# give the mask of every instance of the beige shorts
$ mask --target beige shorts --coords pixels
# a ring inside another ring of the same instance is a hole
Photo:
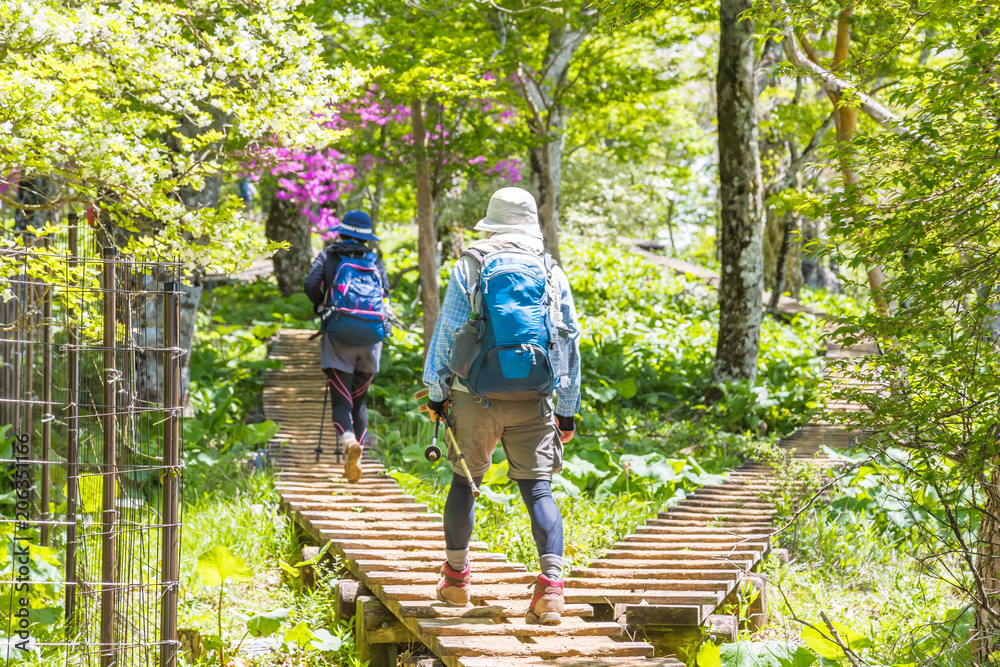
[[[491,399],[487,408],[468,392],[453,391],[452,412],[455,422],[453,432],[471,473],[475,478],[488,472],[497,443],[501,442],[509,465],[508,478],[515,480],[549,480],[553,474],[561,470],[563,458],[563,446],[560,442],[551,399],[537,398],[526,400]],[[449,444],[448,459],[454,472],[463,474],[457,455]]]

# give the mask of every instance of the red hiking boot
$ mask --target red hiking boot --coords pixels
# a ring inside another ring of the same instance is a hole
[[[561,624],[561,615],[564,609],[564,580],[553,580],[540,573],[535,584],[534,595],[525,617],[527,624],[557,625]]]
[[[460,572],[453,570],[446,561],[441,570],[442,578],[437,586],[437,599],[451,606],[460,607],[469,605],[470,600],[471,572],[471,564],[467,563],[465,569]]]

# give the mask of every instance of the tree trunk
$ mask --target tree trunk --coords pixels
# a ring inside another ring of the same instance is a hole
[[[792,236],[797,227],[797,215],[791,211],[786,211],[780,219],[780,223],[782,238],[775,261],[774,277],[767,312],[771,314],[776,313],[778,303],[781,295],[785,289],[786,283],[795,280],[788,281],[789,273],[790,250],[793,242]],[[792,288],[793,298],[797,298],[799,290]]]
[[[569,71],[573,56],[596,22],[596,11],[584,2],[575,26],[563,15],[552,15],[545,55],[540,70],[531,73],[522,65],[518,65],[516,74],[519,90],[529,108],[528,123],[530,131],[543,142],[530,153],[531,181],[537,200],[539,219],[546,251],[559,261],[559,198],[567,112],[560,99],[571,86]],[[497,19],[502,27],[502,17]]]
[[[289,242],[289,249],[275,251],[273,258],[274,272],[281,295],[286,296],[303,290],[303,283],[312,262],[311,232],[308,218],[302,214],[300,205],[289,200],[279,199],[276,193],[272,198],[268,215],[265,225],[265,233],[268,240],[276,242]]]
[[[762,239],[763,209],[753,71],[754,59],[754,23],[749,20],[740,20],[740,15],[751,8],[751,0],[720,0],[720,47],[717,81],[719,139],[719,153],[722,266],[719,293],[720,317],[718,342],[712,375],[713,384],[742,380],[755,381],[756,377],[762,307],[763,275]]]
[[[545,249],[555,260],[559,262],[559,198],[561,187],[561,172],[562,158],[565,142],[564,134],[565,128],[565,111],[560,104],[556,104],[550,114],[551,128],[548,142],[532,150],[530,165],[532,173],[531,180],[537,188],[537,201],[540,227],[544,238]]]
[[[440,310],[440,298],[437,259],[437,241],[434,220],[434,202],[430,172],[427,156],[427,139],[424,124],[423,105],[421,100],[415,98],[411,103],[411,119],[413,130],[416,169],[415,180],[417,195],[418,259],[420,279],[420,291],[423,313],[423,327],[424,357],[426,356]]]
[[[981,586],[979,593],[974,596],[976,606],[974,632],[973,636],[975,655],[973,665],[996,665],[996,654],[1000,649],[1000,620],[993,614],[1000,614],[1000,609],[994,592],[1000,589],[1000,510],[1000,467],[995,467],[990,474],[988,483],[981,477],[985,499],[979,526],[975,562],[976,574]],[[984,593],[987,599],[982,599]]]

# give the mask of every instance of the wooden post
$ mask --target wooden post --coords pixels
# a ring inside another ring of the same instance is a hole
[[[114,649],[115,633],[116,562],[115,543],[116,513],[116,434],[117,380],[115,347],[116,343],[116,283],[117,247],[105,247],[103,254],[103,337],[104,397],[102,409],[103,435],[102,478],[101,616],[100,621],[101,667],[113,667],[117,665],[117,655]]]
[[[78,314],[73,307],[75,297],[74,288],[79,259],[77,215],[72,212],[69,216],[68,238],[69,272],[66,318],[67,340],[67,401],[68,405],[67,424],[67,516],[66,551],[66,572],[65,613],[70,637],[75,635],[74,617],[76,596],[77,508],[79,469],[79,360],[77,347],[79,343]]]
[[[42,392],[43,407],[41,429],[41,482],[40,505],[41,532],[40,539],[41,545],[46,547],[50,545],[49,507],[51,499],[51,474],[50,470],[51,448],[51,428],[54,410],[52,404],[52,344],[53,340],[51,323],[52,315],[52,294],[51,265],[49,271],[50,280],[44,287],[42,294],[43,369]],[[51,249],[51,240],[47,237],[44,242],[46,249]]]
[[[161,578],[163,590],[161,608],[160,667],[174,667],[177,662],[177,614],[179,579],[179,491],[180,461],[179,456],[180,430],[180,396],[179,305],[180,283],[171,281],[164,284],[164,374],[163,407],[167,414],[164,424],[163,442],[162,507],[162,555]]]
[[[376,598],[368,596],[358,596],[355,617],[355,640],[361,662],[369,661],[369,667],[396,667],[398,660],[397,643],[414,639],[411,634]],[[375,615],[381,623],[371,620]]]
[[[371,596],[371,591],[357,581],[350,579],[341,579],[337,584],[335,588],[335,621],[337,622],[349,620],[355,614],[358,596]]]
[[[752,593],[755,589],[757,593],[756,598],[750,603],[748,612],[747,625],[752,632],[756,632],[762,629],[767,623],[767,590],[766,579],[757,575],[750,574],[744,580],[743,584],[745,593]]]

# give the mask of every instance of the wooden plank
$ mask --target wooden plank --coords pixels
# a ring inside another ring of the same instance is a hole
[[[568,657],[641,657],[652,656],[654,650],[652,646],[644,642],[623,642],[607,641],[598,644],[584,641],[581,637],[568,638],[554,637],[546,641],[533,644],[522,643],[513,638],[503,637],[489,637],[487,641],[464,637],[439,637],[438,641],[443,656],[536,656],[545,658]]]
[[[575,568],[570,573],[570,578],[577,580],[577,585],[586,586],[590,579],[594,578],[605,579],[610,576],[620,579],[655,579],[695,581],[700,580],[713,580],[717,582],[730,582],[738,580],[741,576],[741,571],[734,568],[728,569],[684,569],[653,567],[648,569],[632,568],[615,568],[614,572],[608,572],[608,568],[599,568],[592,566],[588,568]],[[662,566],[662,561],[653,565]]]
[[[614,602],[638,604],[645,600],[650,602],[685,604],[718,604],[722,597],[717,593],[701,591],[676,591],[654,590],[627,591],[605,590],[594,588],[571,588],[565,590],[565,601],[573,603]],[[528,598],[530,591],[523,585],[488,584],[472,587],[470,597],[473,604],[492,600]],[[380,587],[387,596],[400,600],[436,600],[436,590],[434,585],[385,585]],[[369,588],[378,585],[368,582]]]
[[[472,623],[462,619],[429,619],[420,621],[420,628],[423,633],[435,636],[528,636],[532,637],[599,636],[617,637],[623,634],[623,626],[612,622],[581,622],[573,623],[568,618],[560,626],[544,626],[536,624],[529,625],[521,619],[512,622],[498,623],[479,621]]]
[[[638,628],[645,625],[665,625],[696,626],[701,625],[703,619],[701,607],[696,605],[626,605],[626,623],[631,628]]]
[[[486,600],[484,606],[450,607],[435,600],[398,601],[399,609],[399,615],[403,618],[464,618],[487,617],[523,617],[527,609],[529,600]],[[566,604],[563,614],[564,617],[591,617],[594,609],[588,604]]]
[[[366,579],[371,582],[388,585],[393,584],[412,584],[416,585],[427,584],[437,584],[442,576],[435,571],[431,572],[411,571],[407,572],[373,571],[366,572]],[[472,580],[473,588],[480,585],[493,584],[520,584],[524,585],[536,583],[537,575],[526,571],[522,572],[487,572],[473,571]]]
[[[378,560],[357,560],[356,564],[364,572],[431,572],[438,575],[441,567],[441,558],[436,561],[404,560],[400,561]],[[527,571],[526,565],[511,562],[478,560],[475,564],[474,569],[475,576],[482,572],[504,572],[519,573]]]
[[[591,562],[589,568],[599,572],[608,568],[621,569],[632,569],[638,571],[653,569],[706,571],[727,570],[738,573],[744,570],[744,564],[752,561],[729,561],[721,559],[649,560],[647,553],[644,560],[629,558],[615,558],[607,557]]]
[[[445,559],[443,549],[419,549],[403,551],[388,551],[381,549],[345,547],[341,549],[343,556],[349,560],[385,560],[389,561],[416,560],[436,562],[439,568]],[[470,543],[470,561],[474,563],[483,560],[506,562],[507,556],[500,553],[485,551],[485,544]]]

